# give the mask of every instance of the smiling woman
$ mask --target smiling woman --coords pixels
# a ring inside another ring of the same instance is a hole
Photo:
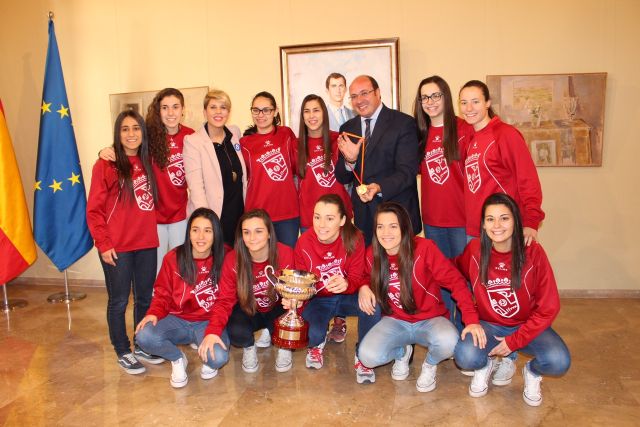
[[[231,101],[228,95],[220,90],[212,90],[205,97],[203,103],[203,115],[206,121],[198,131],[191,135],[185,137],[184,156],[185,170],[189,191],[188,211],[192,211],[200,207],[210,208],[219,216],[222,226],[224,242],[229,246],[233,246],[237,221],[244,210],[244,200],[247,188],[247,173],[243,157],[240,153],[240,129],[235,125],[226,126],[231,109]]]
[[[128,110],[119,114],[114,125],[114,142],[115,162],[99,159],[94,166],[87,206],[87,223],[100,255],[108,295],[107,318],[111,342],[118,357],[118,364],[129,374],[143,373],[145,369],[135,356],[141,356],[154,363],[157,359],[135,347],[133,354],[126,330],[125,314],[132,286],[135,301],[134,310],[134,325],[140,321],[149,307],[156,270],[156,249],[158,245],[155,208],[156,188],[149,155],[147,134],[143,119],[136,111]]]

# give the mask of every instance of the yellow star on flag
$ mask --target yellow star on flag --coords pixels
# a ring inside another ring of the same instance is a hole
[[[54,193],[57,191],[62,191],[62,190],[61,186],[62,182],[57,182],[54,178],[53,180],[53,184],[48,186],[50,188],[52,188]]]
[[[42,190],[40,185],[42,181],[37,181],[36,183],[35,181],[34,187],[34,191],[37,190]]]
[[[78,174],[77,176],[76,174],[72,172],[72,174],[70,178],[66,178],[72,183],[72,186],[76,184],[80,184],[79,177],[80,179],[80,175]]]
[[[47,103],[43,100],[41,108],[42,112],[42,116],[43,115],[47,112],[51,112],[50,108],[51,104],[52,103]]]
[[[61,105],[60,109],[55,112],[58,112],[60,115],[61,120],[65,116],[69,117],[69,109],[60,104]]]

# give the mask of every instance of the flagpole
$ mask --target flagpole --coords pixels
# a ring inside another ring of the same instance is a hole
[[[1,308],[4,313],[9,313],[9,312],[18,308],[25,308],[28,304],[26,300],[20,299],[9,300],[7,296],[6,284],[0,284],[3,290],[3,299]]]
[[[50,303],[69,303],[86,298],[86,294],[79,292],[69,292],[67,271],[65,268],[64,273],[64,279],[65,291],[52,294],[46,299]]]

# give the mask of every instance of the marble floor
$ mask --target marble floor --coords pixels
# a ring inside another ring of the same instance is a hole
[[[544,403],[538,409],[527,406],[522,399],[521,369],[510,386],[491,388],[487,397],[475,399],[467,395],[469,378],[461,375],[450,360],[439,365],[437,389],[429,393],[418,393],[414,385],[425,350],[418,348],[409,379],[398,382],[390,378],[390,365],[376,369],[377,381],[374,385],[357,385],[352,367],[356,324],[350,319],[348,339],[344,344],[327,344],[324,368],[317,371],[304,368],[304,352],[294,353],[294,368],[285,374],[274,372],[274,348],[259,350],[260,370],[254,374],[245,374],[241,368],[242,350],[232,349],[230,361],[213,380],[201,380],[196,352],[185,347],[189,362],[190,383],[184,388],[175,390],[169,384],[170,364],[148,366],[145,374],[134,376],[124,373],[119,367],[109,341],[105,317],[106,295],[102,289],[92,288],[77,289],[89,294],[86,299],[70,304],[47,304],[46,297],[59,289],[45,286],[9,285],[9,297],[29,300],[27,307],[2,316],[0,324],[0,425],[19,426],[57,425],[73,426],[148,425],[333,425],[450,425],[531,426],[640,425],[640,299],[562,299],[563,307],[554,327],[566,341],[572,353],[574,365],[563,378],[545,378],[543,382]],[[519,369],[527,359],[521,356],[518,362]]]

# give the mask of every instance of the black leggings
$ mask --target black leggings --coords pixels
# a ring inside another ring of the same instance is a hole
[[[242,310],[238,304],[235,305],[231,314],[227,325],[227,329],[230,339],[231,344],[237,347],[246,348],[254,345],[254,332],[261,329],[266,328],[272,333],[275,319],[284,313],[285,311],[279,302],[268,312],[256,312],[255,316],[250,316]]]

